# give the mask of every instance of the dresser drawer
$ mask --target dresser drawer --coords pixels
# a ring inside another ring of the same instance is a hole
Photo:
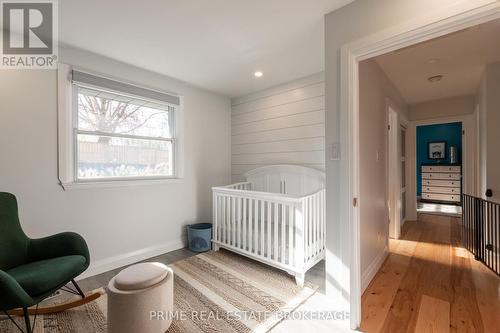
[[[449,180],[429,179],[423,179],[422,182],[422,186],[438,186],[449,187],[460,188],[461,184],[461,180]]]
[[[455,194],[459,195],[461,191],[461,189],[460,188],[446,187],[438,187],[426,186],[422,186],[422,192],[428,193],[447,194]]]
[[[422,172],[431,172],[429,173],[436,172],[457,173],[461,173],[461,167],[459,166],[441,166],[437,165],[435,166],[422,166]]]
[[[461,175],[458,173],[441,173],[434,172],[430,173],[422,173],[422,179],[429,179],[450,180],[459,180],[461,179]]]
[[[460,195],[443,194],[429,193],[422,193],[422,199],[431,200],[445,201],[454,202],[460,202]]]

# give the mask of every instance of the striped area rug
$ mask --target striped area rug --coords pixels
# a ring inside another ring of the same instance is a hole
[[[174,271],[174,316],[178,316],[167,331],[172,333],[223,332],[267,332],[286,317],[285,316],[314,294],[317,287],[306,282],[305,287],[301,288],[296,285],[293,277],[284,272],[225,250],[217,252],[208,252],[188,258],[170,265]],[[37,321],[36,333],[77,332],[106,332],[106,298],[104,295],[95,302],[62,313],[39,317]],[[16,328],[8,321],[0,321],[0,332],[16,332]]]
[[[95,301],[79,307],[59,313],[44,315],[38,315],[33,333],[106,333],[106,297],[102,296]],[[0,333],[20,333],[19,329],[9,320],[4,317],[0,322]],[[24,318],[20,317],[14,317],[17,323],[23,330],[25,329]],[[33,323],[33,316],[31,316],[31,323]]]
[[[185,320],[174,320],[168,332],[266,332],[281,321],[285,316],[314,294],[317,287],[306,283],[304,288],[298,287],[292,277],[286,273],[263,264],[224,250],[217,252],[208,252],[191,257],[171,265],[175,273],[174,286],[174,310],[182,314],[189,313],[196,314]]]

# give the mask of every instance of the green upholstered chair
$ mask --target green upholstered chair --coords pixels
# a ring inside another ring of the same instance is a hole
[[[16,197],[12,194],[0,191],[0,310],[10,315],[9,311],[15,309],[21,309],[24,316],[27,332],[32,332],[28,308],[38,304],[47,297],[71,281],[77,290],[70,289],[83,298],[86,297],[73,279],[86,270],[90,262],[88,247],[83,238],[76,233],[66,232],[39,239],[31,239],[26,236],[21,227],[18,216],[18,209]]]

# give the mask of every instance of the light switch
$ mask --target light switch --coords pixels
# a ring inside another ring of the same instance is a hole
[[[340,144],[337,142],[336,142],[331,145],[331,155],[330,159],[333,160],[340,160]]]

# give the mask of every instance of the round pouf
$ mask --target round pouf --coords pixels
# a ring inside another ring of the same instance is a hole
[[[110,281],[108,285],[108,333],[141,333],[145,332],[156,333],[165,333],[172,321],[171,316],[173,309],[173,281],[174,275],[172,269],[161,263],[141,263],[129,267],[123,270]]]

